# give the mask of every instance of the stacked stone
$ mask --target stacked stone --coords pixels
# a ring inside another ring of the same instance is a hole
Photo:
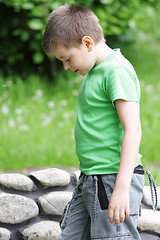
[[[58,240],[61,232],[59,221],[63,213],[64,208],[71,198],[73,190],[77,182],[79,176],[79,172],[69,173],[63,170],[53,168],[51,169],[41,170],[30,173],[28,176],[18,173],[0,174],[0,240]],[[138,225],[142,239],[148,240],[155,239],[160,239],[160,211],[155,212],[151,209],[151,196],[149,187],[144,187],[144,193],[143,204],[145,204],[142,210],[142,215],[138,221]],[[158,200],[160,197],[160,189],[158,186]],[[158,204],[158,209],[160,210],[160,204]]]
[[[143,195],[142,206],[143,207],[141,215],[138,220],[138,227],[141,233],[142,240],[160,240],[160,187],[157,187],[157,198],[158,200],[157,211],[154,211],[152,207],[151,190],[149,186],[145,186],[143,191]],[[155,198],[154,199],[155,201]]]
[[[42,170],[30,173],[28,176],[16,173],[6,174],[0,174],[0,182],[1,186],[0,193],[0,240],[8,240],[12,239],[16,240],[20,239],[35,240],[58,240],[61,232],[58,221],[62,215],[65,206],[71,198],[73,189],[75,185],[76,181],[76,175],[70,174],[66,171],[54,168],[52,169]]]

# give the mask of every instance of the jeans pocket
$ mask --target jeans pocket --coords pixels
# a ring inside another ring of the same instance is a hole
[[[72,201],[68,202],[68,203],[64,209],[63,214],[61,218],[59,224],[60,222],[60,226],[62,230],[66,227],[66,222],[69,210],[69,209],[71,202]]]

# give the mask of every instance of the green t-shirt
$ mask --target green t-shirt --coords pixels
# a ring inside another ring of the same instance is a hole
[[[77,120],[75,126],[76,151],[80,164],[80,170],[87,175],[100,174],[110,174],[118,172],[120,160],[121,148],[124,132],[115,107],[113,102],[118,99],[122,99],[128,101],[136,101],[139,105],[140,97],[140,88],[139,81],[134,69],[127,59],[124,58],[119,49],[115,49],[112,54],[99,64],[94,67],[90,72],[86,74],[83,81],[79,92],[77,106]],[[138,153],[136,165],[140,163],[141,155]]]

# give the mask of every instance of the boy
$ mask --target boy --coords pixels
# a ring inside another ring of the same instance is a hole
[[[65,71],[69,69],[84,76],[84,78],[79,92],[77,106],[77,119],[75,127],[76,152],[80,163],[80,169],[81,173],[78,184],[74,191],[72,199],[66,208],[61,224],[62,232],[60,240],[77,240],[136,239],[140,239],[137,227],[138,212],[143,193],[143,168],[141,165],[141,156],[138,152],[141,138],[141,127],[139,115],[140,88],[137,76],[131,64],[124,58],[119,49],[112,50],[105,42],[102,29],[95,14],[86,8],[80,6],[67,4],[53,11],[49,18],[43,38],[43,48],[48,55],[53,54],[58,59],[62,61]]]

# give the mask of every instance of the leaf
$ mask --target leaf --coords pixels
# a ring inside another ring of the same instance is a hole
[[[105,5],[106,4],[112,4],[114,0],[100,0],[101,3]]]
[[[26,2],[22,4],[22,8],[26,10],[30,10],[34,8],[34,4],[30,2]]]
[[[44,58],[42,53],[41,52],[37,52],[33,55],[33,59],[34,63],[39,64],[43,62]]]
[[[30,20],[28,23],[29,28],[31,28],[33,30],[41,30],[43,28],[43,24],[40,19],[35,19],[37,18]]]
[[[27,31],[23,31],[21,34],[21,40],[25,42],[30,38],[28,37],[30,37],[28,32]]]

